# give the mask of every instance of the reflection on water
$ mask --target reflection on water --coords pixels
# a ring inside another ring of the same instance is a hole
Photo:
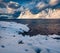
[[[31,19],[27,20],[22,19],[18,20],[19,19],[15,20],[13,19],[11,20],[7,20],[7,19],[3,21],[8,21],[13,22],[11,21],[24,24],[28,24],[28,26],[30,29],[30,30],[27,34],[33,35],[40,34],[59,34],[60,36],[60,19],[54,19],[56,20],[48,19],[37,19],[33,20],[35,19],[29,20]],[[2,21],[1,19],[0,21]]]

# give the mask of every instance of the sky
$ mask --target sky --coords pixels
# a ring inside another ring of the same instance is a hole
[[[6,17],[10,17],[9,19],[11,19],[13,16],[13,19],[19,18],[19,19],[22,18],[24,19],[25,16],[25,18],[29,17],[33,18],[33,17],[35,18],[38,17],[36,18],[42,17],[40,18],[45,17],[46,17],[44,14],[44,12],[42,13],[43,15],[40,14],[42,11],[45,11],[45,14],[49,14],[49,10],[53,11],[55,9],[60,9],[60,0],[0,0],[0,6],[1,4],[0,9],[0,14],[4,15],[5,16],[2,16],[6,18],[5,14],[6,16],[6,14],[10,14]],[[57,10],[57,12],[60,11],[60,10]],[[56,13],[55,11],[54,13]],[[1,15],[0,17],[2,17]],[[49,17],[48,15],[47,17]],[[50,12],[50,14],[51,14],[51,13]],[[31,16],[29,16],[29,15],[30,15]],[[42,16],[39,16],[40,15]],[[56,15],[56,17],[57,17],[57,16]],[[58,15],[58,17],[59,17],[59,16]],[[16,18],[14,18],[14,17],[15,17]]]

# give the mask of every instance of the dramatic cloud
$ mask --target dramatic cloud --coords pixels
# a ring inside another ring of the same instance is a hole
[[[13,20],[16,16],[17,19],[18,15],[17,12],[19,13],[20,11],[19,7],[20,9],[20,4],[16,2],[12,1],[3,0],[1,1],[0,2],[0,19],[5,19],[7,16],[10,20],[12,18]],[[14,16],[15,16],[15,17],[14,18]]]
[[[40,18],[41,17],[43,19],[42,17],[47,17],[45,16],[49,17],[50,14],[49,11],[51,8],[52,13],[57,13],[52,10],[56,9],[54,10],[56,10],[60,9],[60,0],[0,0],[0,6],[1,4],[0,9],[0,15],[2,12],[3,16],[5,13],[6,15],[10,14],[11,16],[11,13],[13,18],[13,15],[16,15],[16,18],[23,18],[21,17],[26,18],[30,18],[28,19],[32,18],[32,20],[34,16],[36,18]],[[16,13],[17,11],[18,13],[18,14]],[[57,15],[59,14],[55,14]],[[6,10],[3,10],[4,9]],[[60,12],[60,11],[59,10],[59,12]],[[42,14],[42,12],[43,12],[43,13]],[[19,13],[20,13],[21,14],[19,14]]]
[[[60,6],[59,8],[60,4],[60,0],[37,0],[40,2],[36,2],[36,0],[33,0],[35,1],[26,5],[28,6],[25,8],[29,10],[26,10],[25,9],[24,13],[22,12],[18,18],[21,19],[19,18],[24,19],[38,19],[36,18],[43,19],[56,19],[60,17],[60,13],[59,15],[60,11]],[[29,4],[30,4],[30,5],[29,6]],[[32,7],[31,8],[31,6],[32,6]],[[29,9],[29,7],[30,7],[30,8]],[[57,9],[56,10],[56,8],[57,8]]]
[[[50,0],[49,4],[52,6],[56,5],[56,4],[60,3],[60,0]]]

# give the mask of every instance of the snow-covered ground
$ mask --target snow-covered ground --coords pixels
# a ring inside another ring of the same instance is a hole
[[[12,22],[10,22],[0,21],[0,53],[60,53],[60,40],[55,38],[60,38],[60,36],[53,34],[55,35],[48,35],[50,36],[42,35],[38,34],[38,35],[30,37],[31,36],[27,35],[23,36],[23,35],[18,33],[18,32],[25,33],[23,32],[28,32],[29,31],[29,27],[26,25],[18,23]]]

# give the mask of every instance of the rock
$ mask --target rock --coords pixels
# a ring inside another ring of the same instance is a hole
[[[22,40],[17,43],[19,44],[23,44],[23,41]]]
[[[3,48],[5,48],[5,46],[3,45],[0,46]]]

